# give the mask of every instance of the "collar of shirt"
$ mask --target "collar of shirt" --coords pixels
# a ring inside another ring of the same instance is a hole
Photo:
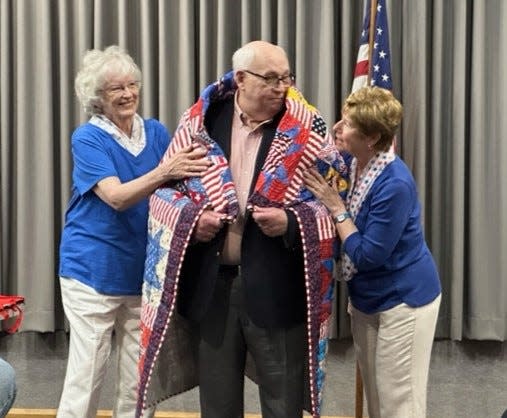
[[[234,109],[241,122],[243,127],[245,127],[250,130],[253,131],[257,130],[261,126],[271,122],[274,118],[267,119],[262,121],[258,121],[250,118],[248,114],[241,109],[238,102],[238,92],[236,92],[234,96]]]
[[[142,152],[146,145],[146,138],[143,119],[137,114],[134,116],[132,130],[132,134],[130,137],[118,128],[112,121],[102,114],[96,114],[91,117],[89,123],[99,127],[110,135],[124,148],[133,155],[137,156]]]

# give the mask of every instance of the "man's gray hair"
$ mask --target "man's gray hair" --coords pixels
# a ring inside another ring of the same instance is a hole
[[[257,53],[258,48],[261,46],[269,45],[269,42],[261,41],[253,41],[246,44],[235,51],[232,57],[232,62],[233,70],[236,71],[248,69],[255,58]],[[272,47],[277,48],[287,57],[286,51],[281,47],[275,44],[271,44]]]
[[[83,57],[83,64],[76,77],[75,82],[75,92],[86,113],[90,115],[98,114],[102,113],[100,93],[108,77],[115,76],[126,76],[131,75],[135,81],[141,81],[141,71],[130,55],[120,47],[115,45],[105,48],[103,51],[98,49],[88,50]]]
[[[248,69],[255,57],[255,47],[251,44],[246,44],[240,48],[235,51],[232,57],[232,62],[233,70],[236,71]]]

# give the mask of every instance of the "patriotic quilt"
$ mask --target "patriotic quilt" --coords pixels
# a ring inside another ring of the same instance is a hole
[[[206,209],[213,209],[233,221],[238,213],[238,202],[229,166],[222,150],[208,134],[204,126],[204,117],[210,103],[230,98],[236,92],[232,71],[203,90],[197,102],[184,113],[164,158],[168,158],[179,150],[196,141],[207,146],[209,159],[214,163],[202,177],[187,179],[169,187],[161,187],[150,198],[147,257],[145,266],[141,326],[142,333],[140,346],[138,400],[136,417],[141,417],[145,408],[152,406],[170,396],[192,388],[198,384],[197,375],[198,370],[193,352],[191,327],[179,316],[175,307],[181,266],[194,228],[201,213]],[[314,418],[320,417],[321,400],[324,378],[324,365],[328,343],[328,329],[332,306],[334,257],[337,253],[335,226],[327,211],[303,185],[303,173],[310,167],[317,167],[326,178],[338,176],[341,184],[347,181],[347,167],[336,150],[322,118],[316,109],[307,102],[297,88],[289,87],[285,102],[286,110],[280,121],[267,157],[248,205],[279,207],[293,212],[298,222],[303,246],[307,300],[308,366],[310,403],[307,407]]]

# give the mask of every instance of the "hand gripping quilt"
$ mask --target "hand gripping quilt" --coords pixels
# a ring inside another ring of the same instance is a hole
[[[181,267],[193,230],[200,215],[205,209],[213,209],[234,222],[239,208],[229,166],[222,150],[208,134],[204,126],[204,117],[211,102],[223,100],[234,94],[236,87],[231,71],[222,78],[204,89],[198,101],[184,113],[164,158],[168,158],[179,150],[195,142],[206,145],[212,165],[202,177],[186,179],[170,187],[161,187],[150,197],[147,256],[145,266],[142,307],[138,397],[136,417],[141,417],[145,409],[175,394],[191,389],[197,385],[197,366],[192,355],[192,340],[188,325],[178,314],[175,309]],[[253,193],[249,200],[249,205],[280,207],[293,212],[298,222],[303,246],[307,305],[309,403],[306,407],[314,418],[320,417],[321,400],[324,378],[324,364],[327,351],[328,331],[333,291],[333,266],[337,248],[335,226],[327,211],[304,186],[302,177],[305,170],[315,165],[324,176],[337,175],[346,181],[347,168],[335,149],[322,118],[313,106],[309,105],[296,87],[290,87],[285,101],[286,110],[280,121],[267,157]]]

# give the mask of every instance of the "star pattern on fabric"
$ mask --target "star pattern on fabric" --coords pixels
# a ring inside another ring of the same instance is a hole
[[[385,6],[385,0],[378,0],[375,16],[371,20],[370,13],[370,0],[366,4],[366,10],[361,33],[360,45],[356,65],[352,92],[367,84],[368,74],[370,75],[370,85],[392,90],[392,82],[390,58],[389,36],[387,14],[387,10]],[[371,21],[374,21],[375,25],[372,42],[372,50],[370,55],[370,47],[369,38]]]

